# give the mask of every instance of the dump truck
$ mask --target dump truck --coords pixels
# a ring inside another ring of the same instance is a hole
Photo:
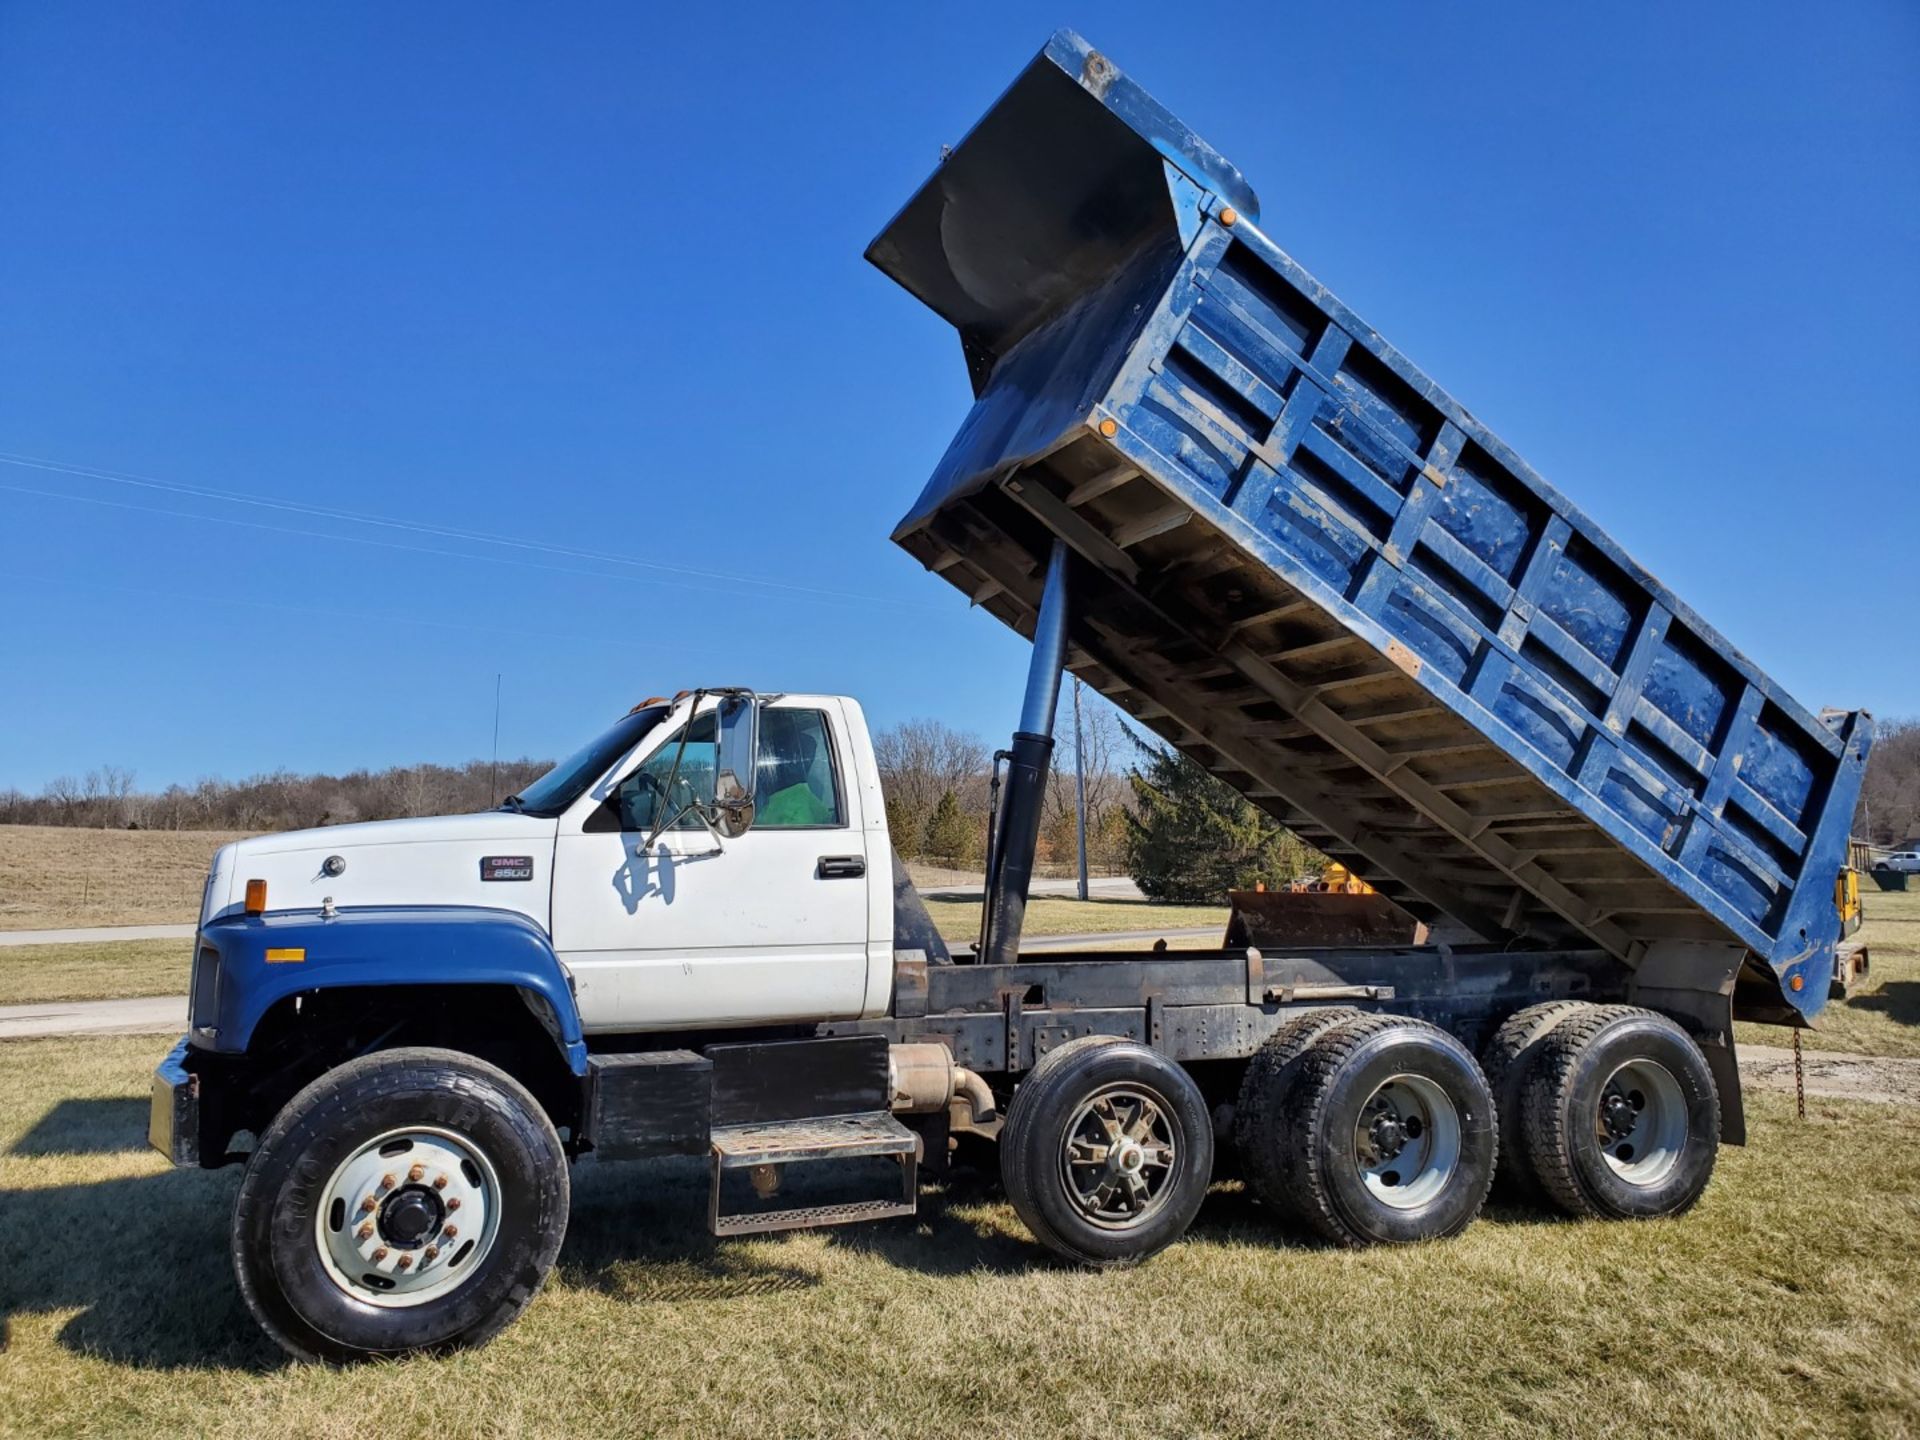
[[[905,1216],[955,1145],[996,1145],[1000,1183],[1039,1246],[1090,1267],[1137,1263],[1180,1238],[1229,1164],[1275,1221],[1351,1246],[1443,1239],[1472,1223],[1500,1174],[1520,1194],[1578,1216],[1621,1220],[1683,1213],[1708,1184],[1719,1144],[1745,1140],[1733,1019],[1807,1025],[1827,998],[1839,925],[1833,894],[1872,728],[1863,713],[1806,711],[1276,245],[1243,176],[1082,39],[1056,34],[871,245],[872,262],[957,330],[975,401],[894,538],[929,570],[1033,643],[1027,684],[996,796],[979,935],[945,944],[894,853],[871,735],[854,698],[712,687],[644,701],[497,811],[264,836],[221,848],[210,867],[194,948],[189,1031],[155,1074],[150,1140],[180,1166],[244,1165],[229,1241],[241,1295],[264,1329],[295,1355],[340,1360],[477,1345],[512,1320],[540,1288],[565,1234],[572,1163],[703,1156],[711,1231],[724,1236]],[[1425,942],[1031,955],[1020,947],[1062,674],[1073,673],[1358,876],[1425,932]]]

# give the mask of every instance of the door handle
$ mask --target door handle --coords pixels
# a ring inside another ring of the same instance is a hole
[[[842,856],[820,856],[817,862],[816,878],[823,879],[846,878],[860,878],[866,874],[865,857],[858,855]]]

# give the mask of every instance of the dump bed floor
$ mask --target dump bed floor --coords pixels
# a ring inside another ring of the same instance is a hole
[[[1058,36],[876,243],[869,256],[960,327],[978,398],[974,408],[896,540],[1007,625],[1030,634],[1050,544],[1062,538],[1074,552],[1071,670],[1423,921],[1451,917],[1488,940],[1595,944],[1631,965],[1663,941],[1745,946],[1768,995],[1810,1015],[1824,997],[1839,925],[1832,899],[1871,728],[1860,713],[1814,716],[1781,690],[1262,233],[1239,175],[1074,36]],[[995,236],[1031,236],[1023,266],[983,266]],[[1080,175],[1068,219],[1040,223],[1063,175]]]

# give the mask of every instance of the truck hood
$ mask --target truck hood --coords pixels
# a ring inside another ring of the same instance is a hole
[[[214,856],[203,903],[201,923],[243,911],[246,883],[257,879],[267,882],[269,911],[316,909],[329,900],[339,908],[376,905],[463,905],[514,910],[548,926],[552,861],[557,820],[495,811],[324,827],[256,837],[225,846]],[[337,857],[336,873],[328,873],[328,861]]]

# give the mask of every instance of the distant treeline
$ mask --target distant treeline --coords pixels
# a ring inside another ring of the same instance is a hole
[[[521,758],[498,763],[478,759],[459,766],[426,764],[332,775],[277,772],[235,781],[212,778],[155,792],[138,789],[133,772],[112,765],[49,782],[38,796],[0,789],[0,823],[125,828],[267,831],[488,809],[545,772],[553,762]],[[875,739],[895,845],[905,856],[976,868],[982,861],[987,825],[991,748],[982,738],[930,720],[912,720],[878,733]],[[1146,756],[1105,707],[1089,712],[1084,728],[1089,860],[1095,872],[1116,873],[1139,867],[1134,844],[1143,807],[1139,782],[1156,773],[1150,749]],[[1855,834],[1886,847],[1920,837],[1920,719],[1881,721],[1855,819]],[[1070,865],[1077,852],[1071,732],[1065,723],[1043,812],[1039,859],[1054,866]]]
[[[208,777],[191,786],[173,785],[160,792],[139,790],[132,771],[106,765],[77,778],[63,776],[51,781],[37,797],[14,790],[0,790],[0,823],[132,829],[275,831],[416,816],[485,810],[550,768],[552,762],[522,758],[498,763],[479,759],[457,767],[430,764],[351,772],[344,775],[296,775],[286,770],[235,781]]]

